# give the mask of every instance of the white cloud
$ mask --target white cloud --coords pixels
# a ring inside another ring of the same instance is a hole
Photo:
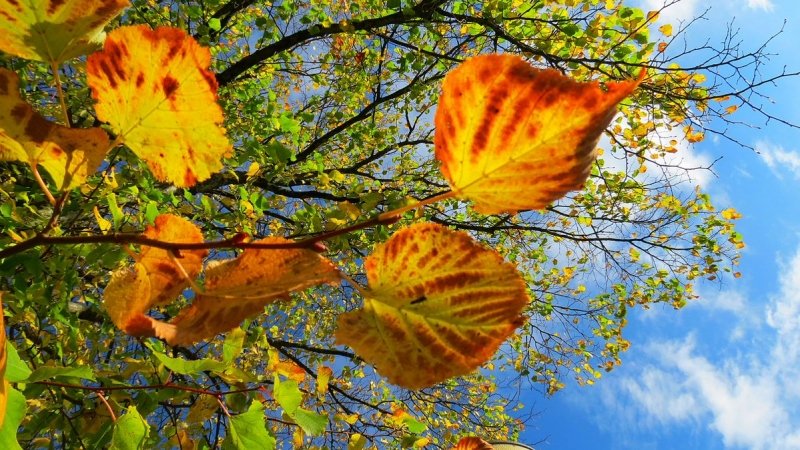
[[[602,401],[605,407],[641,420],[651,429],[662,429],[677,424],[704,424],[718,433],[725,447],[741,447],[754,450],[779,449],[800,449],[800,386],[797,382],[800,377],[800,246],[791,259],[782,266],[775,291],[763,293],[768,297],[768,306],[758,322],[766,324],[750,336],[750,341],[733,343],[723,347],[715,346],[701,347],[702,335],[690,336],[683,340],[651,343],[644,348],[649,361],[621,379],[617,379],[603,387]],[[716,308],[744,317],[756,311],[741,293],[722,292],[717,297]]]
[[[774,5],[771,0],[747,0],[747,7],[751,9],[762,10],[768,12],[774,10]]]
[[[796,178],[800,178],[800,152],[785,149],[779,145],[775,145],[766,141],[758,141],[755,145],[756,150],[760,154],[762,159],[765,163],[776,175],[780,177],[782,173],[787,172],[791,173]]]
[[[657,11],[664,7],[659,16],[658,23],[665,23],[676,24],[689,21],[696,17],[696,12],[698,0],[683,0],[679,1],[671,0],[643,0],[642,7],[645,11]]]

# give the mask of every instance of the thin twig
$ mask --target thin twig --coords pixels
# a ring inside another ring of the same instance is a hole
[[[108,410],[111,416],[113,422],[117,422],[117,418],[111,406],[108,402],[102,390],[98,390],[100,391],[96,391],[96,394],[104,404]]]
[[[40,173],[36,164],[32,164],[31,166],[34,177],[37,182],[47,198],[51,205],[56,206],[56,200],[44,181]]]

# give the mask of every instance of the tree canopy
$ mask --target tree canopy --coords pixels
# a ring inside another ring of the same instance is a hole
[[[657,24],[659,11],[643,11],[616,0],[389,0],[259,2],[251,0],[69,0],[62,2],[0,2],[0,288],[5,323],[0,356],[2,448],[455,448],[485,448],[470,436],[503,440],[516,438],[529,411],[516,396],[520,387],[553,394],[570,378],[589,385],[621,363],[629,344],[623,333],[630,313],[662,303],[679,309],[695,298],[694,283],[735,272],[743,237],[735,231],[736,210],[716,208],[711,197],[691,180],[696,170],[682,154],[709,134],[736,142],[737,110],[747,109],[767,120],[780,120],[762,107],[759,88],[796,73],[762,73],[765,46],[744,47],[731,32],[718,47],[689,47],[681,37],[695,24]]]

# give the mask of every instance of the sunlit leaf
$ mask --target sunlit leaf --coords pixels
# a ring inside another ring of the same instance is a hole
[[[6,348],[7,363],[5,379],[11,382],[20,382],[26,380],[32,372],[28,366],[19,356],[16,350],[10,341],[6,341],[5,350]]]
[[[617,104],[634,90],[639,82],[635,80],[609,84],[604,92],[597,83],[578,83],[556,71],[535,69],[517,55],[481,55],[470,59],[448,74],[444,82],[436,117],[435,152],[443,173],[458,197],[472,200],[476,211],[489,214],[542,208],[572,190],[581,189],[596,155],[595,148],[598,139],[615,114]]]
[[[6,404],[5,417],[2,426],[0,426],[0,448],[7,450],[12,450],[21,449],[17,439],[17,432],[18,428],[25,417],[27,408],[25,396],[20,392],[6,385],[7,404]]]
[[[194,375],[199,374],[205,371],[221,371],[228,367],[226,363],[205,358],[197,360],[187,360],[179,358],[173,358],[154,350],[153,355],[166,367],[173,372],[184,375]]]
[[[235,328],[246,318],[262,313],[266,304],[288,298],[290,292],[304,289],[311,286],[339,281],[339,272],[330,262],[313,251],[304,249],[247,249],[237,258],[207,268],[205,275],[204,292],[198,293],[191,305],[180,312],[169,325],[152,320],[152,335],[162,338],[172,345],[187,345]],[[259,242],[285,243],[290,241],[279,238],[268,238]]]
[[[319,435],[323,433],[327,425],[327,416],[305,409],[301,407],[303,395],[297,382],[293,380],[285,380],[281,381],[279,377],[275,375],[273,394],[275,398],[288,417],[292,418],[302,429],[306,433],[313,436]]]
[[[743,217],[741,213],[739,213],[736,209],[732,208],[728,208],[722,211],[721,210],[721,215],[724,219],[729,220],[737,220],[742,218]]]
[[[100,46],[104,37],[103,27],[129,5],[128,0],[1,0],[0,5],[0,50],[23,58],[59,64],[72,58],[92,52]]]
[[[263,409],[263,405],[259,402],[254,400],[250,406],[247,412],[237,415],[231,417],[229,424],[229,433],[221,447],[225,450],[243,450],[258,449],[271,450],[275,448],[275,439],[266,428]]]
[[[92,89],[98,118],[109,123],[122,141],[146,163],[157,179],[185,187],[206,179],[222,167],[221,159],[231,151],[231,145],[225,134],[222,111],[217,102],[217,83],[213,74],[209,71],[210,53],[182,30],[165,26],[152,30],[146,26],[130,26],[117,29],[108,34],[103,50],[90,56],[87,63],[88,82]]]
[[[174,300],[200,273],[203,259],[208,253],[205,249],[180,251],[179,256],[172,256],[168,251],[150,246],[142,246],[141,252],[136,256],[137,261],[133,266],[115,271],[104,291],[104,304],[114,324],[131,335],[149,335],[152,325],[144,313],[154,306]],[[162,215],[157,217],[153,226],[148,226],[143,234],[148,238],[165,242],[198,243],[203,241],[202,233],[196,226],[187,220],[173,215]]]
[[[492,445],[481,439],[477,437],[467,437],[462,439],[450,450],[493,450],[494,448]]]
[[[0,160],[26,162],[31,166],[42,166],[52,178],[58,189],[69,189],[81,185],[89,175],[95,172],[104,158],[109,148],[108,135],[101,128],[73,129],[48,121],[21,98],[19,87],[19,79],[15,72],[0,68]]]
[[[5,325],[2,302],[3,293],[0,291],[0,427],[3,424],[5,417],[8,398],[8,393],[10,389],[10,385],[5,376],[7,364],[6,338]]]
[[[363,309],[340,315],[337,325],[336,341],[351,347],[391,382],[410,389],[427,387],[451,377],[469,373],[491,357],[500,345],[523,321],[521,311],[529,301],[524,282],[518,272],[497,253],[478,244],[466,233],[453,231],[435,224],[423,223],[406,228],[396,233],[385,243],[377,246],[365,263],[369,285],[369,297],[364,299]]]
[[[140,415],[135,406],[129,406],[126,413],[119,418],[115,423],[110,449],[115,450],[138,450],[144,448],[146,438],[149,430],[149,426],[146,420]]]
[[[95,380],[95,376],[91,368],[87,366],[68,367],[50,366],[41,366],[34,370],[30,375],[26,381],[31,383],[58,377],[76,377],[91,380]]]

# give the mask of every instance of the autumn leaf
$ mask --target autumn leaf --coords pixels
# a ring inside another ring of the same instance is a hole
[[[104,36],[103,27],[129,5],[128,0],[1,0],[0,5],[0,50],[23,58],[51,63],[57,65],[72,58],[89,53],[100,47]]]
[[[0,68],[0,160],[27,162],[31,167],[42,166],[53,179],[58,189],[70,189],[81,185],[91,173],[95,172],[103,160],[109,148],[108,135],[101,128],[71,129],[48,121],[21,98],[19,87],[19,78],[14,72]]]
[[[493,450],[494,448],[492,445],[481,439],[477,437],[467,437],[462,439],[450,450]]]
[[[728,208],[722,211],[721,210],[721,215],[724,219],[729,220],[737,220],[742,218],[743,217],[741,213],[739,213],[736,209],[732,208]]]
[[[578,83],[554,70],[540,70],[532,67],[520,57],[505,54],[479,56],[470,59],[449,73],[445,79],[436,115],[435,153],[445,177],[458,197],[472,200],[476,211],[488,214],[543,208],[572,190],[580,189],[587,177],[595,157],[596,142],[615,114],[617,104],[634,90],[639,80],[608,84],[604,92],[597,83]]]
[[[261,314],[266,304],[287,299],[290,292],[325,283],[332,283],[339,280],[339,272],[329,261],[311,250],[301,249],[247,249],[238,258],[226,261],[207,268],[205,275],[204,292],[198,293],[191,305],[183,310],[168,325],[151,319],[152,329],[147,334],[162,338],[172,345],[186,345],[209,338],[238,326],[245,318]],[[258,242],[273,243],[285,243],[290,241],[280,238],[268,238]]]
[[[140,253],[135,255],[136,261],[133,266],[115,271],[104,291],[104,304],[114,325],[132,335],[140,335],[150,329],[149,319],[143,314],[154,306],[174,300],[200,273],[207,250],[182,250],[179,256],[171,256],[168,251],[150,246],[143,246]],[[153,226],[147,227],[143,234],[148,238],[165,242],[194,243],[204,242],[202,234],[196,226],[187,220],[177,216],[165,214],[157,217]]]
[[[136,154],[143,159],[158,180],[171,182],[177,186],[187,187],[205,179],[222,168],[221,158],[230,153],[232,147],[222,126],[223,114],[217,102],[217,81],[209,69],[210,53],[182,30],[169,27],[161,27],[153,30],[146,26],[121,27],[108,34],[103,51],[91,55],[87,62],[88,81],[96,101],[95,108],[99,119],[108,122],[121,140]]]
[[[377,246],[365,263],[369,287],[369,297],[365,298],[362,309],[343,314],[337,320],[336,341],[351,347],[391,382],[405,388],[416,389],[431,386],[448,378],[469,373],[491,357],[500,345],[524,321],[521,312],[529,300],[524,282],[514,266],[504,261],[499,254],[476,243],[468,234],[450,230],[440,225],[425,223],[406,228],[396,233],[386,242]]]
[[[5,419],[8,397],[8,392],[10,387],[9,383],[5,378],[7,363],[6,340],[6,336],[2,303],[3,292],[0,292],[0,425],[1,427]]]

